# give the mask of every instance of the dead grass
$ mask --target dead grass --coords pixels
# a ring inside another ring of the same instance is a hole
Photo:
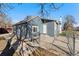
[[[31,53],[35,56],[58,56],[52,52],[49,52],[49,51],[39,47],[34,51]]]
[[[6,45],[6,42],[4,37],[0,37],[0,51],[4,49]]]

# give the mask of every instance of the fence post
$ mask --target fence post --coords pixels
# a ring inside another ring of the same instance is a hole
[[[70,55],[73,56],[75,55],[75,36],[73,32],[69,32],[71,33],[68,33],[68,48],[69,46]]]
[[[75,54],[75,36],[73,32],[73,57]]]

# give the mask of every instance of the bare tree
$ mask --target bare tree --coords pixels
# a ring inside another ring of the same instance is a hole
[[[4,28],[7,26],[5,25],[12,24],[12,22],[11,18],[7,17],[9,16],[3,13],[0,13],[0,23],[1,21],[0,26]]]
[[[75,20],[74,22],[75,18],[71,15],[67,15],[65,18],[65,22],[63,26],[63,28],[66,32],[66,35],[68,43],[67,45],[69,49],[70,55],[75,55],[75,37],[74,28]]]
[[[50,10],[54,11],[52,10],[57,10],[61,8],[64,4],[60,4],[50,3],[41,3],[39,4],[40,8],[40,16],[44,18],[44,17],[48,17],[51,11]]]
[[[0,13],[5,13],[10,10],[14,9],[16,6],[20,5],[20,3],[18,4],[17,2],[17,4],[5,3],[0,3]]]
[[[4,24],[11,23],[12,21],[10,17],[8,15],[8,11],[13,9],[19,5],[21,5],[17,3],[17,4],[5,3],[0,3],[0,17],[1,19],[0,20],[3,20]]]
[[[75,22],[74,20],[76,19],[71,15],[67,15],[65,18],[65,22],[63,26],[63,29],[66,30],[73,30],[74,28],[73,24],[74,26]]]

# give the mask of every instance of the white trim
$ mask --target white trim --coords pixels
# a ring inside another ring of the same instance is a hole
[[[47,24],[43,24],[43,33],[47,33]]]
[[[36,33],[34,32],[33,31],[34,26],[36,29],[37,27],[37,32],[39,32],[39,27],[34,25],[33,24],[32,29],[32,33]]]

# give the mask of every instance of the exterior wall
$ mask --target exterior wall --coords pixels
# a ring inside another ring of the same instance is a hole
[[[41,18],[37,17],[36,18],[32,18],[34,19],[29,21],[29,25],[31,25],[31,27],[29,28],[33,29],[31,28],[34,24],[34,26],[38,26],[38,33],[42,33],[52,37],[57,35],[59,32],[59,28],[58,24],[54,21],[50,22],[42,23]],[[44,28],[43,25],[46,25],[46,28]],[[46,33],[44,33],[44,30],[46,29]],[[31,19],[31,15],[28,19],[28,21],[30,17]],[[31,33],[34,34],[36,33]]]
[[[57,23],[55,21],[54,24],[54,36],[56,37],[59,33],[59,27]]]
[[[47,23],[43,23],[42,27],[43,25],[43,33],[46,34],[47,34]]]
[[[30,22],[32,25],[33,26],[34,25],[38,26],[40,34],[41,33],[43,33],[43,26],[41,25],[43,25],[41,20],[38,16],[38,18],[36,18]]]
[[[54,36],[54,22],[48,22],[47,27],[47,34],[50,36]]]
[[[58,33],[59,29],[58,29],[58,26],[55,21],[49,22],[48,23],[42,23],[41,19],[39,17],[36,18],[31,21],[30,24],[32,24],[32,27],[34,25],[38,26],[39,29],[39,33],[46,34],[50,36],[56,36]],[[45,28],[43,26],[46,25],[47,28]],[[46,31],[47,33],[44,33]],[[45,29],[46,29],[46,30]],[[45,30],[45,31],[44,30]]]
[[[59,24],[58,24],[55,22],[48,22],[47,27],[47,34],[50,36],[57,36],[59,33],[60,29]]]

